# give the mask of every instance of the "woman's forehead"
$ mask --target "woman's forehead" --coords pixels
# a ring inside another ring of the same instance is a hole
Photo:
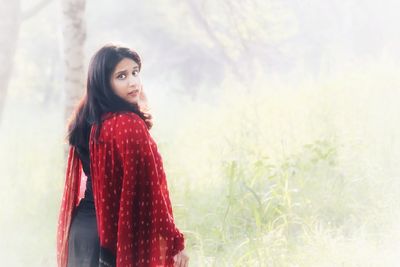
[[[129,58],[123,58],[116,66],[114,70],[114,72],[118,72],[126,70],[130,70],[135,68],[139,68],[139,65],[133,60]]]

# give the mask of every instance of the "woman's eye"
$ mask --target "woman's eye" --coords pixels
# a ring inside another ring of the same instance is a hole
[[[139,74],[139,71],[135,70],[134,72],[133,70],[133,75],[136,76]]]
[[[120,75],[116,77],[119,79],[123,79],[127,76],[124,74],[120,74]]]

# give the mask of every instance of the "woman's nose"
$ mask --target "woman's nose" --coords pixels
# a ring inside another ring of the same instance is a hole
[[[129,85],[132,85],[130,86],[138,84],[139,80],[138,78],[132,75],[130,75],[129,80]]]

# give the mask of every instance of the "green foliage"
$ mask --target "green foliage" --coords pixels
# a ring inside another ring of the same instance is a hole
[[[342,98],[345,91],[316,89],[311,97],[305,89],[300,92],[290,92],[290,96],[297,95],[296,102],[285,92],[274,93],[257,91],[253,94],[245,94],[231,88],[222,98],[222,104],[217,108],[206,108],[200,104],[188,109],[188,119],[174,138],[175,142],[163,147],[163,153],[168,160],[167,165],[177,221],[186,234],[190,253],[195,266],[394,266],[395,256],[384,257],[385,250],[393,245],[389,236],[396,232],[395,218],[384,209],[399,210],[392,205],[397,198],[385,184],[394,186],[398,184],[388,177],[389,172],[378,172],[373,162],[381,157],[379,153],[370,154],[377,148],[372,143],[385,141],[372,139],[364,132],[358,132],[356,128],[362,120],[364,127],[374,127],[374,122],[364,120],[363,113],[351,112],[356,107],[350,99],[357,99],[358,92],[347,93],[352,97]],[[378,181],[372,174],[387,175]],[[342,112],[346,114],[343,118],[339,116]],[[385,258],[375,259],[378,255]]]

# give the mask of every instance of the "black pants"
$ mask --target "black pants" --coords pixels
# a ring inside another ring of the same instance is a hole
[[[76,210],[71,223],[68,245],[68,267],[99,267],[99,257],[100,247],[95,210],[93,202],[88,202],[82,199]]]

